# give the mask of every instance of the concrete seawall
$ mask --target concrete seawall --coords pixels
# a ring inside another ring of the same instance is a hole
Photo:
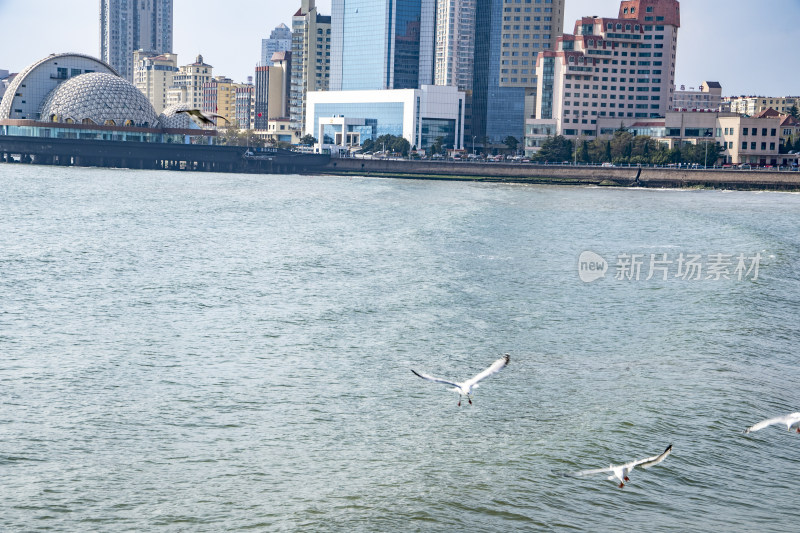
[[[667,188],[685,188],[698,187],[736,189],[779,190],[800,190],[800,172],[685,169],[618,167],[591,167],[551,165],[458,162],[355,159],[332,159],[325,168],[325,173],[345,175],[364,175],[381,177],[415,179],[471,180],[493,182],[580,185],[629,186]]]

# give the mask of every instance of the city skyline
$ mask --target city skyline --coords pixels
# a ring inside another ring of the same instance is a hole
[[[795,69],[790,68],[787,56],[776,49],[776,54],[766,54],[751,43],[790,42],[800,34],[792,23],[800,14],[800,2],[785,0],[765,0],[774,13],[781,13],[759,27],[747,26],[747,39],[733,38],[731,28],[744,27],[741,15],[749,4],[744,0],[682,0],[683,17],[677,62],[676,84],[695,88],[704,80],[721,82],[724,95],[757,95],[772,96],[800,94]],[[291,17],[300,5],[299,0],[237,0],[238,10],[216,10],[211,0],[174,0],[174,52],[178,54],[180,64],[191,62],[196,55],[202,54],[218,73],[242,82],[253,75],[260,57],[261,43],[278,24],[291,22]],[[75,0],[69,3],[46,0],[0,0],[0,20],[11,21],[0,33],[0,50],[14,50],[0,57],[0,68],[16,72],[51,53],[77,52],[100,57],[99,4],[98,0]],[[613,14],[618,8],[620,0],[566,0],[565,31],[571,33],[576,20],[582,16]],[[318,0],[319,13],[331,14],[331,0]],[[64,32],[65,27],[80,28],[85,20],[85,31]],[[215,13],[213,27],[207,17],[210,12]],[[25,38],[32,28],[36,39]],[[50,15],[44,18],[39,15],[44,11]]]

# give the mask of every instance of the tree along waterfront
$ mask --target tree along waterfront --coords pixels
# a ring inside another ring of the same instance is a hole
[[[611,137],[592,140],[582,139],[574,141],[561,136],[550,137],[542,144],[541,148],[532,158],[538,162],[560,162],[565,161],[590,164],[612,163],[619,164],[661,165],[686,163],[712,166],[717,163],[722,148],[718,143],[711,141],[696,144],[688,144],[670,149],[649,136],[637,136],[627,131],[617,130]]]

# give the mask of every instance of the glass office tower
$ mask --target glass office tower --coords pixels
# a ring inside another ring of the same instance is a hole
[[[476,8],[475,53],[475,66],[472,111],[472,125],[471,134],[481,140],[484,136],[488,138],[490,143],[499,144],[508,136],[513,136],[520,140],[524,138],[525,108],[525,89],[516,87],[501,87],[501,68],[503,12],[503,0],[478,0]]]
[[[432,57],[435,19],[432,15],[436,0],[332,0],[331,90],[417,89],[420,85],[432,83],[433,70]]]

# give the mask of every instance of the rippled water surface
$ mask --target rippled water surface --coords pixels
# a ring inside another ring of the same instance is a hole
[[[800,436],[777,427],[746,436],[741,430],[766,417],[800,409],[798,354],[800,294],[800,195],[772,193],[561,188],[291,176],[249,176],[0,166],[0,531],[538,531],[793,531],[800,474]],[[694,281],[674,277],[646,279],[651,254],[762,255],[758,278]],[[512,364],[479,388],[472,406],[457,407],[455,394],[411,375],[410,368],[461,380],[478,372],[507,351]],[[658,454],[671,442],[675,453],[656,468],[636,472],[622,491],[604,477],[573,479],[552,474]],[[606,278],[587,285],[578,277],[578,256],[590,249],[610,262]],[[614,279],[620,254],[645,255],[640,281]]]

